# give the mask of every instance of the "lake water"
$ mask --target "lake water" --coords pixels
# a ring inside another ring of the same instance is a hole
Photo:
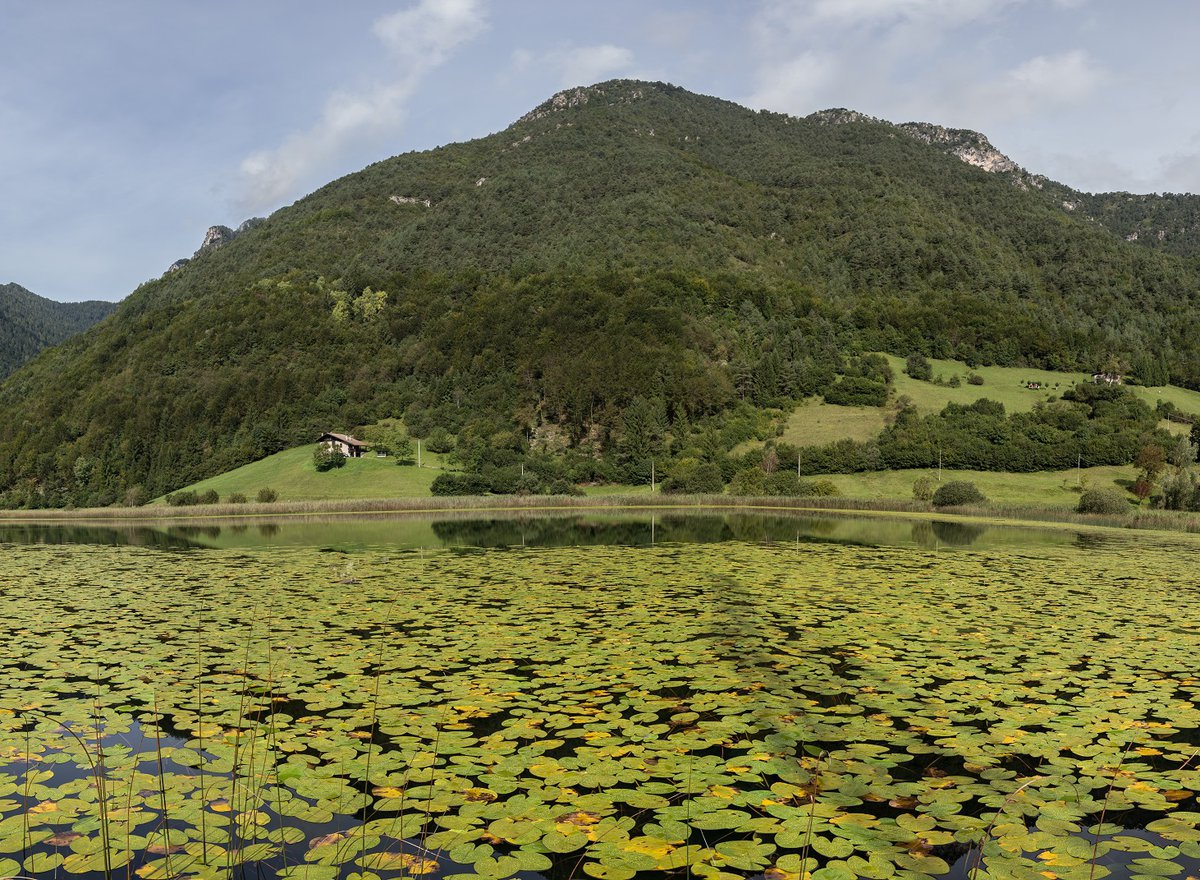
[[[459,514],[312,516],[183,524],[0,524],[0,544],[85,544],[155,547],[165,549],[292,547],[317,547],[357,550],[372,548],[415,549],[596,546],[650,546],[663,543],[710,543],[728,541],[854,544],[865,546],[915,547],[937,550],[1079,545],[1091,547],[1122,540],[1124,536],[1081,530],[984,525],[962,520],[929,520],[891,517],[798,514],[638,512],[609,511],[580,513],[575,511],[550,514],[482,515],[478,512]]]
[[[450,875],[627,878],[658,876],[835,880],[971,876],[1053,880],[1191,876],[1200,872],[1200,672],[1196,664],[1200,600],[1191,539],[1063,529],[1018,529],[866,517],[575,514],[553,517],[293,521],[189,528],[4,527],[0,534],[0,593],[10,636],[0,647],[0,874],[60,875],[389,877]]]

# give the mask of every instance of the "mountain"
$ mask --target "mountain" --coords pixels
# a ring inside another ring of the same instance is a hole
[[[901,126],[833,110],[802,119],[752,110],[662,84],[616,81],[557,94],[503,131],[472,141],[389,158],[331,183],[132,293],[109,321],[38,359],[0,385],[0,501],[10,504],[111,503],[127,491],[152,496],[332,431],[401,416],[416,437],[442,432],[457,438],[460,457],[487,458],[554,450],[578,477],[601,476],[669,433],[673,454],[728,446],[760,422],[755,413],[825,389],[835,377],[863,369],[853,355],[872,349],[1001,364],[1090,370],[1126,360],[1143,382],[1200,385],[1200,271],[1195,260],[1127,240],[1088,212],[1063,204],[1082,195],[998,160],[983,136],[919,124]]]
[[[0,285],[0,378],[7,375],[45,348],[56,344],[88,328],[110,314],[117,307],[114,303],[95,301],[72,303],[59,303],[41,297],[14,283]]]

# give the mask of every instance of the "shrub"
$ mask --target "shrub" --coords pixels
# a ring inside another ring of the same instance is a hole
[[[717,494],[723,492],[724,482],[720,467],[716,463],[702,461],[692,458],[685,458],[678,462],[662,485],[662,492],[677,494]]]
[[[1111,514],[1121,514],[1129,511],[1130,505],[1122,491],[1114,489],[1088,489],[1081,495],[1076,510],[1080,513]]]
[[[199,503],[199,497],[194,490],[187,490],[166,495],[167,504],[171,506],[192,506]]]
[[[980,386],[984,384],[984,378],[980,375],[971,371],[967,376],[967,383],[974,386]]]
[[[729,485],[729,490],[732,495],[752,497],[766,494],[766,475],[760,467],[756,465],[739,471],[734,475]]]
[[[256,495],[256,501],[259,503],[266,504],[273,503],[278,500],[278,493],[276,490],[269,488],[261,488]]]
[[[986,498],[973,482],[963,481],[951,481],[944,484],[933,494],[932,502],[935,507],[945,507],[984,503]]]
[[[227,503],[232,504],[243,504],[247,503],[247,498],[243,493],[237,492],[233,492],[227,498]]]
[[[437,476],[431,485],[431,493],[436,496],[447,496],[480,495],[487,494],[491,489],[491,485],[485,478],[478,474],[447,472]]]
[[[439,453],[447,453],[451,451],[455,445],[453,437],[443,428],[438,427],[433,429],[425,441],[425,448],[432,452]]]
[[[912,490],[914,499],[927,502],[932,500],[937,488],[937,483],[931,476],[923,476],[914,481]]]
[[[823,396],[827,403],[838,405],[884,406],[887,402],[888,388],[886,384],[859,377],[845,377],[826,389]]]
[[[765,483],[766,494],[773,496],[795,497],[806,493],[801,491],[801,483],[796,473],[789,471],[770,473],[766,476]]]
[[[924,357],[918,354],[914,354],[907,357],[906,361],[905,372],[911,377],[919,380],[930,381],[932,378],[932,368],[928,360]]]
[[[197,503],[206,505],[217,504],[220,500],[220,496],[215,490],[209,489],[199,495],[197,499]]]
[[[324,472],[344,466],[347,457],[338,449],[329,444],[319,444],[314,448],[313,457],[313,462],[317,472]]]

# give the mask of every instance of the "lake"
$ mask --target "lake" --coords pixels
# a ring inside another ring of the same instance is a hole
[[[668,874],[709,878],[1038,878],[1168,877],[1200,874],[1199,590],[1191,538],[1066,529],[1011,529],[890,517],[579,515],[560,517],[330,520],[178,527],[0,526],[0,583],[9,630],[0,658],[0,875],[373,877],[449,875],[626,878]]]

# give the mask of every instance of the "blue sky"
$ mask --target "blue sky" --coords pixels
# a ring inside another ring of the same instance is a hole
[[[1200,191],[1200,8],[1185,0],[1136,3],[1094,0],[612,0],[363,0],[339,5],[301,0],[166,2],[162,0],[0,0],[0,283],[13,281],[55,300],[118,299],[198,246],[206,228],[268,213],[328,181],[388,156],[498,131],[558,89],[623,76],[662,80],[757,107],[801,115],[839,105],[895,121],[919,120],[980,130],[1023,166],[1087,191]]]

